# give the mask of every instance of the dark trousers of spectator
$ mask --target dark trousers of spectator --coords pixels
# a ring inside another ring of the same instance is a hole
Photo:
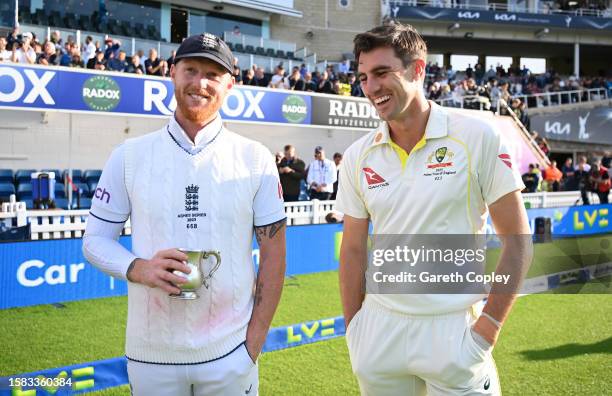
[[[607,192],[600,192],[598,191],[597,193],[599,197],[599,200],[601,204],[608,204],[609,202],[608,195],[609,197],[609,191]]]
[[[588,194],[588,190],[585,189],[581,189],[581,196],[583,204],[584,205],[590,205],[590,202]]]
[[[292,202],[299,201],[299,194],[295,195],[285,194],[283,194],[284,202]]]
[[[560,185],[559,181],[555,181],[551,184],[552,186],[552,191],[555,192],[559,191],[560,187]]]
[[[332,194],[333,193],[325,192],[318,192],[311,190],[310,194],[310,198],[312,199],[325,200],[329,200]]]

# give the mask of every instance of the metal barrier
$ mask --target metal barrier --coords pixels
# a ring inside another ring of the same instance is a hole
[[[593,88],[591,89],[586,89],[556,92],[549,92],[525,95],[515,95],[511,98],[519,98],[525,103],[527,108],[540,107],[546,107],[595,101],[606,100],[609,98],[608,91],[606,88]]]
[[[554,9],[549,5],[544,2],[536,3],[531,7],[527,6],[527,2],[521,3],[505,3],[487,2],[480,4],[472,2],[467,2],[459,0],[397,0],[392,3],[399,5],[418,6],[425,6],[439,8],[445,8],[469,10],[497,11],[504,12],[519,12],[537,14],[564,14],[576,16],[592,16],[604,18],[609,18],[612,14],[611,10],[607,8],[603,10],[588,8],[580,8],[572,10],[568,10]]]
[[[16,210],[9,212],[0,212],[0,222],[11,222],[15,219],[18,227],[31,223],[31,240],[38,240],[73,238],[79,238],[83,236],[89,214],[88,210]],[[288,226],[325,223],[325,216],[334,209],[335,201],[325,201],[314,200],[285,203],[285,210]],[[544,192],[523,194],[524,202],[528,208],[548,208],[572,206],[578,204],[581,198],[579,191],[566,191],[562,192]],[[131,235],[130,219],[124,225],[123,235]],[[593,204],[600,203],[596,194],[591,194],[590,199]]]
[[[511,99],[517,98],[524,102],[527,108],[535,108],[548,107],[595,101],[608,100],[609,98],[608,90],[605,88],[595,88],[591,89],[587,89],[557,92],[549,92],[525,95],[519,94],[511,96]],[[499,113],[501,99],[490,99],[486,96],[470,95],[448,98],[435,100],[436,103],[446,107],[453,107],[480,110],[490,110],[493,106],[498,114]]]

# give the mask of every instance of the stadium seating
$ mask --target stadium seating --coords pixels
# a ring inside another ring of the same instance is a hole
[[[65,198],[58,198],[56,197],[54,201],[55,207],[58,209],[69,209],[68,200]]]
[[[22,23],[28,24],[32,23],[32,14],[31,14],[29,9],[27,8],[20,7],[19,12],[19,21]]]
[[[79,23],[78,21],[75,13],[71,13],[67,12],[63,18],[64,24],[67,28],[76,30],[80,28]]]
[[[74,183],[74,186],[78,189],[76,190],[81,189],[82,196],[90,196],[89,193],[89,187],[86,183],[80,182],[78,183]],[[77,195],[77,191],[74,191],[73,189],[73,196],[75,196]]]
[[[64,198],[66,197],[64,184],[62,183],[56,183],[55,186],[55,197],[58,198]]]
[[[87,183],[89,190],[89,197],[93,197],[93,193],[94,194],[97,187],[97,181],[93,182],[91,182]]]
[[[14,181],[14,172],[10,169],[0,169],[0,183],[11,183],[11,185]]]
[[[91,198],[83,197],[81,197],[80,200],[79,205],[77,205],[77,201],[75,197],[73,200],[73,208],[84,209],[89,209],[91,206]]]
[[[8,201],[10,197],[10,195],[15,194],[15,188],[13,184],[11,183],[0,183],[0,201]]]
[[[99,180],[102,172],[102,170],[94,170],[90,169],[84,171],[83,174],[82,178],[88,185],[92,182],[96,182],[96,185]]]
[[[78,15],[73,12],[67,12],[62,15],[58,10],[52,10],[47,12],[43,9],[37,9],[32,15],[29,9],[24,7],[19,9],[19,19],[21,23],[48,26],[52,29],[57,28],[64,28],[76,30],[80,29],[86,32],[109,33],[115,35],[121,35],[159,41],[167,41],[161,37],[161,34],[156,25],[149,25],[145,26],[141,23],[137,23],[134,28],[128,21],[121,21],[116,19],[110,18],[106,21],[102,21],[99,17],[98,13],[94,12],[91,16],[87,15]]]
[[[16,171],[15,176],[15,180],[18,185],[24,182],[29,182],[31,179],[31,174],[37,171],[34,169],[21,169]]]
[[[90,16],[86,15],[80,15],[78,19],[78,22],[79,26],[82,30],[89,31],[94,31],[94,26]]]
[[[76,183],[80,183],[85,181],[82,179],[82,171],[77,169],[73,169],[72,172],[72,182],[76,184]],[[66,175],[68,175],[68,171],[67,169],[63,171],[62,176],[62,180],[66,180]]]
[[[17,196],[18,200],[28,199],[32,199],[33,195],[32,191],[32,187],[31,183],[23,183],[18,185],[17,190]]]

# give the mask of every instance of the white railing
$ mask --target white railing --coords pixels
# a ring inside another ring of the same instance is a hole
[[[527,2],[509,2],[503,3],[487,2],[483,4],[476,4],[464,1],[456,0],[395,0],[393,4],[413,6],[426,6],[438,8],[447,8],[488,11],[513,12],[517,12],[541,14],[564,14],[576,16],[592,16],[604,18],[609,18],[612,14],[609,8],[602,10],[586,8],[580,8],[573,10],[567,10],[555,9],[545,2],[536,3],[536,7],[529,7]]]
[[[542,93],[525,95],[519,94],[514,95],[511,97],[520,99],[525,103],[528,108],[535,103],[535,107],[545,107],[556,106],[566,104],[571,104],[594,101],[607,100],[609,97],[607,88],[593,88],[591,89],[586,89],[556,92],[546,92]]]
[[[557,92],[548,92],[528,95],[520,94],[511,95],[511,99],[518,98],[525,103],[527,108],[542,107],[549,107],[594,101],[609,100],[608,90],[605,88],[594,88],[592,89],[587,89]],[[500,99],[490,99],[486,96],[472,95],[466,95],[462,96],[456,96],[448,98],[435,100],[436,103],[446,107],[453,107],[480,110],[490,110],[492,106],[496,107],[497,113],[499,113],[500,103]]]
[[[296,43],[290,42],[286,42],[279,40],[267,39],[260,36],[256,36],[240,33],[236,34],[232,31],[225,31],[223,34],[224,41],[234,43],[232,44],[252,45],[255,49],[256,47],[269,48],[279,50],[295,52],[296,50]]]
[[[89,213],[88,210],[26,210],[0,213],[0,222],[12,222],[15,218],[18,226],[22,226],[29,223],[31,227],[31,240],[38,240],[72,238],[79,238],[83,235]],[[325,216],[334,209],[335,201],[325,201],[313,200],[285,203],[285,211],[287,218],[287,224],[291,226],[300,225],[325,223]],[[581,203],[581,196],[579,191],[566,191],[562,192],[544,192],[523,194],[523,198],[528,208],[548,208],[574,206]],[[129,219],[123,230],[123,235],[130,235],[132,230]],[[596,194],[588,194],[592,204],[598,204],[599,200]]]
[[[24,32],[28,31],[36,34],[39,42],[49,39],[52,31],[59,31],[64,41],[67,41],[70,37],[80,46],[85,40],[86,36],[91,36],[94,41],[99,41],[103,47],[104,41],[109,35],[108,33],[101,33],[64,28],[60,28],[52,26],[45,26],[29,24],[21,24],[20,29]],[[118,35],[112,35],[112,38],[121,41],[121,49],[125,50],[128,55],[131,55],[142,49],[147,57],[149,49],[156,49],[160,57],[166,59],[170,56],[170,52],[177,49],[179,44]],[[80,42],[77,40],[80,36]]]

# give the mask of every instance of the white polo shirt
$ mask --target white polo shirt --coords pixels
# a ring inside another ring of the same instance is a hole
[[[380,127],[352,144],[345,153],[339,179],[339,185],[335,209],[351,217],[371,220],[374,234],[402,234],[406,235],[425,234],[469,234],[484,233],[488,211],[487,207],[506,194],[524,188],[518,169],[514,166],[508,149],[501,134],[490,121],[468,112],[448,109],[431,102],[431,111],[424,136],[408,154],[390,139],[387,123],[383,122]],[[389,308],[415,314],[432,314],[460,310],[468,307],[480,298],[473,295],[389,295],[379,294],[371,297]]]
[[[333,193],[333,185],[337,179],[337,170],[334,162],[328,159],[321,160],[315,160],[311,162],[308,168],[307,183],[309,187],[314,183],[319,185],[326,184],[326,185],[322,190],[322,192]]]

